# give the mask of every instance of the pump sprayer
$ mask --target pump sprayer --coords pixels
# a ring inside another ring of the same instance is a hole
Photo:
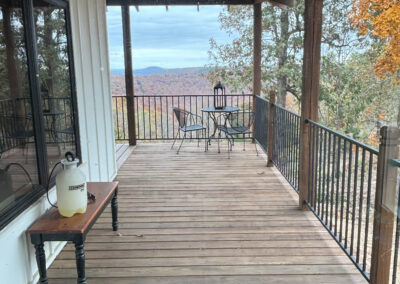
[[[77,213],[84,213],[86,212],[88,196],[87,191],[86,178],[84,174],[77,166],[79,159],[75,158],[74,154],[68,151],[65,155],[65,159],[61,160],[64,170],[57,174],[56,181],[57,203],[59,212],[62,216],[67,217],[71,217]]]

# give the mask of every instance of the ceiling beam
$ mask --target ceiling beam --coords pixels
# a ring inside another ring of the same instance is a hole
[[[294,7],[296,3],[296,0],[254,0],[255,4],[258,3],[267,2],[277,6],[283,9],[290,7]]]
[[[169,1],[163,0],[107,0],[107,5],[112,6],[130,5],[135,6],[162,6],[169,5],[167,6],[178,5],[197,5],[195,6],[202,5],[249,5],[258,4],[264,2],[268,2],[281,8],[285,8],[292,7],[296,4],[296,0],[167,0]]]
[[[168,6],[179,5],[250,5],[254,4],[254,0],[168,0]],[[134,6],[138,5],[143,6],[166,6],[166,0],[106,0],[108,6],[114,6],[129,5]],[[286,0],[284,1],[290,1]]]

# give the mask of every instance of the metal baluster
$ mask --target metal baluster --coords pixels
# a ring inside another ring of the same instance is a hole
[[[319,153],[320,151],[319,157],[318,176],[318,215],[321,216],[321,178],[323,178],[322,175],[321,171],[322,165],[322,146],[323,144],[322,137],[323,139],[322,132],[324,130],[320,129],[319,135],[321,138],[321,140],[319,144]]]
[[[166,96],[166,115],[167,131],[167,139],[171,138],[170,137],[169,132],[169,110],[170,108],[168,102],[168,96]]]
[[[117,129],[117,134],[118,140],[122,139],[120,138],[119,127],[119,114],[118,99],[117,101],[116,109],[116,113]]]
[[[335,203],[335,231],[334,229],[335,236],[337,236],[338,228],[338,210],[339,196],[339,192],[340,178],[339,180],[340,175],[340,171],[341,151],[341,138],[339,135],[338,139],[337,150],[337,160],[336,167],[337,165],[336,174],[336,193],[335,198],[336,196]]]
[[[352,177],[351,179],[352,165],[352,157],[353,153],[352,150],[353,146],[352,142],[349,142],[349,164],[348,169],[347,188],[347,194],[346,213],[346,219],[345,242],[345,248],[347,248],[348,240],[348,230],[349,220],[350,202],[350,195],[351,183]]]
[[[357,263],[359,263],[360,253],[361,235],[362,219],[363,195],[364,183],[364,179],[365,173],[364,175],[365,167],[365,158],[366,152],[365,148],[363,148],[362,153],[362,159],[361,172],[360,191],[359,209],[358,224],[358,229],[357,248],[357,252],[356,259]]]
[[[296,187],[298,192],[299,190],[299,177],[300,173],[299,168],[300,164],[299,166],[300,146],[300,119],[298,116],[297,123],[297,139],[298,143],[297,144],[297,158],[296,162],[297,172],[297,185]]]
[[[155,134],[156,138],[155,138],[157,141],[158,135],[157,131],[158,133],[157,120],[157,97],[154,96],[153,98],[154,102],[154,112],[155,116],[154,114],[155,128]]]
[[[189,112],[192,113],[193,113],[192,108],[192,96],[189,96]],[[192,139],[192,133],[193,133],[191,130],[190,135],[190,139]],[[196,130],[196,134],[197,136],[197,132]]]
[[[315,156],[315,162],[314,167],[315,165],[315,171],[313,167],[313,172],[315,173],[315,177],[313,178],[314,186],[313,188],[314,192],[314,204],[313,206],[314,210],[317,210],[317,207],[319,203],[318,201],[319,197],[318,192],[318,184],[317,186],[318,180],[318,172],[319,168],[318,166],[318,162],[320,158],[320,154],[322,154],[318,151],[319,141],[319,134],[320,130],[321,129],[317,128],[316,129],[315,145],[314,150],[315,154],[312,156]]]
[[[178,121],[177,128],[179,140],[181,137],[181,136],[179,128],[179,123]],[[178,107],[181,108],[180,101],[180,96],[178,96]]]
[[[145,129],[146,131],[145,115],[145,105],[144,96],[142,96],[142,106],[143,122],[143,139],[146,139],[146,134]]]
[[[337,135],[333,134],[333,146],[332,151],[333,149],[332,168],[332,173],[330,177],[331,179],[331,183],[330,202],[330,230],[333,231],[333,208],[334,198],[335,190],[334,192],[335,186],[334,188],[335,176],[335,168],[336,154],[335,149],[336,151],[336,136]],[[331,166],[330,163],[329,166]]]
[[[122,97],[122,121],[123,137],[124,141],[126,138],[125,123],[125,114],[124,107],[125,109],[124,104],[124,98],[125,98],[127,97]]]
[[[160,124],[161,132],[161,139],[165,139],[166,137],[164,135],[163,118],[163,109],[162,104],[163,106],[162,101],[163,97],[161,95],[160,97],[160,116],[161,126]]]
[[[342,171],[342,175],[341,194],[341,202],[340,217],[341,215],[340,222],[340,229],[339,242],[342,242],[343,231],[343,227],[344,201],[344,189],[345,185],[346,161],[346,144],[347,142],[344,138],[343,145],[343,154]]]
[[[397,210],[396,226],[395,239],[395,243],[394,241],[395,246],[394,250],[393,267],[392,279],[392,283],[395,284],[397,283],[397,278],[398,260],[398,256],[400,237],[400,196],[398,197]],[[400,185],[399,187],[398,194],[400,191]]]
[[[324,130],[324,156],[323,169],[322,188],[322,193],[321,197],[322,199],[321,219],[324,220],[325,212],[325,198],[326,200],[325,193],[325,188],[326,174],[325,176],[326,170],[326,165],[327,147],[327,132],[328,131]]]
[[[310,137],[309,142],[309,158],[308,156],[309,164],[309,176],[308,195],[308,201],[311,206],[312,206],[313,202],[312,197],[313,184],[314,172],[314,157],[313,159],[314,153],[314,132],[315,128],[313,124],[310,124],[309,127],[310,134],[309,137]]]
[[[355,160],[354,180],[353,187],[353,198],[352,217],[351,237],[350,252],[350,254],[353,255],[354,241],[355,220],[356,210],[357,189],[358,167],[358,154],[359,150],[358,149],[358,145],[356,145]]]
[[[134,102],[134,106],[136,106],[135,119],[137,129],[136,133],[137,141],[140,137],[140,135],[139,130],[140,130],[139,107],[138,108],[139,101],[137,96],[133,96]]]
[[[373,157],[373,153],[369,152],[368,176],[367,198],[366,215],[365,235],[364,244],[363,266],[363,270],[365,271],[366,269],[366,265],[368,244],[369,222],[369,218],[371,202],[371,191],[372,179]],[[398,233],[399,233],[399,221],[397,221],[397,225],[396,238]],[[398,240],[397,238],[396,240],[395,245],[399,246],[398,245]],[[397,263],[393,268],[397,269]],[[394,284],[395,282],[395,277],[393,282]],[[397,261],[396,259],[395,257],[395,261]],[[399,216],[396,217],[399,218]],[[400,197],[399,200],[400,202]]]
[[[295,188],[295,175],[295,147],[295,116],[291,115],[291,151],[290,149],[291,155],[291,169],[292,183]]]
[[[327,188],[326,197],[326,223],[328,226],[330,213],[329,203],[331,202],[330,197],[330,178],[331,152],[331,134],[332,133],[328,132],[328,154],[327,173],[327,180],[326,184]]]
[[[311,163],[311,176],[310,183],[309,183],[311,186],[310,190],[311,192],[311,199],[309,202],[312,207],[315,208],[315,203],[314,205],[315,197],[315,173],[315,153],[316,155],[315,146],[315,138],[316,140],[315,133],[317,128],[315,127],[317,126],[312,125],[312,134],[311,139],[312,137],[311,143],[312,147],[310,148],[311,160],[310,159]]]

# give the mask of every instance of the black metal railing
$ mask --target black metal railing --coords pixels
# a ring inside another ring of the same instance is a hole
[[[298,192],[299,170],[299,160],[300,138],[300,116],[297,114],[275,104],[274,127],[274,147],[273,160],[274,164],[295,190]]]
[[[299,166],[298,165],[299,161],[300,131],[300,116],[295,113],[275,104],[274,105],[274,143],[274,148],[272,158],[273,162],[276,167],[298,193]],[[254,137],[266,154],[268,150],[268,143],[269,113],[271,109],[270,102],[263,98],[256,96],[255,99],[255,122]]]
[[[310,127],[309,154],[309,194],[307,202],[308,206],[318,218],[357,267],[368,280],[370,271],[374,208],[378,151],[349,137],[343,135],[331,129],[312,121],[308,121]]]
[[[16,147],[21,142],[16,139],[10,137],[7,132],[8,127],[2,124],[6,121],[2,118],[15,116],[24,117],[32,121],[32,106],[30,98],[16,98],[12,99],[6,99],[0,100],[0,154]],[[56,110],[61,111],[59,115],[57,115],[57,124],[59,127],[64,129],[72,126],[72,122],[71,99],[67,97],[42,97],[42,108],[44,113]],[[44,115],[44,122],[46,126],[54,124],[51,117]],[[31,121],[29,125],[25,125],[32,131],[33,126]]]
[[[157,140],[173,140],[179,128],[178,123],[173,114],[173,107],[178,107],[197,115],[201,117],[205,124],[208,117],[200,110],[203,108],[213,106],[213,95],[176,95],[172,96],[135,96],[134,99],[136,131],[137,140],[146,140],[150,141]],[[113,96],[114,126],[115,140],[128,140],[128,126],[126,96]],[[253,94],[241,94],[239,95],[227,95],[227,104],[231,106],[236,106],[245,111],[252,111],[253,98]]]
[[[254,102],[255,104],[255,112],[254,133],[254,137],[255,139],[264,151],[266,153],[267,153],[268,145],[268,134],[269,114],[270,106],[269,101],[259,96],[255,96]]]
[[[397,209],[396,214],[397,212],[395,227],[395,234],[394,247],[393,256],[392,275],[392,284],[396,284],[399,278],[398,275],[399,254],[400,236],[400,184],[399,182],[398,189]],[[391,161],[391,165],[400,169],[400,159],[396,159]]]

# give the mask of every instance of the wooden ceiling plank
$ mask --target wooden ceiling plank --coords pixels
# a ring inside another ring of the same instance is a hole
[[[196,4],[203,5],[253,5],[255,0],[169,0],[168,3],[169,6],[176,5],[198,5]],[[124,4],[131,5],[136,6],[134,5],[145,6],[165,6],[165,0],[107,0],[107,5],[112,6],[119,6]]]

